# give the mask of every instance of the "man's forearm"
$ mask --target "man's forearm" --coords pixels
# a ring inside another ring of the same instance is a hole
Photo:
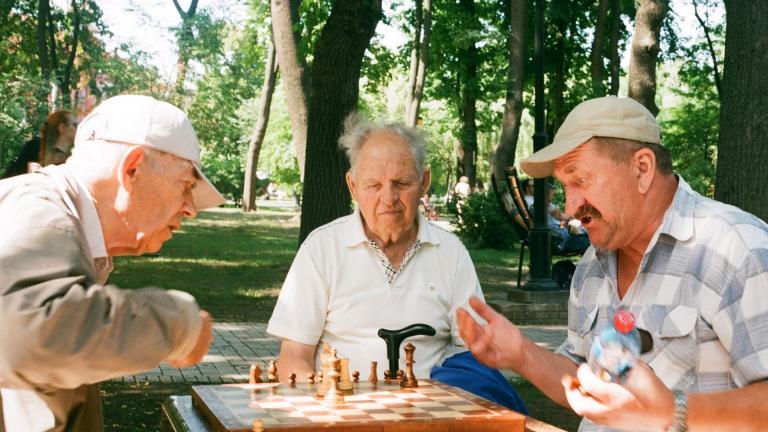
[[[517,371],[520,374],[555,402],[565,407],[570,408],[561,383],[562,376],[567,374],[572,376],[576,376],[577,365],[567,358],[537,345],[530,340],[525,339],[525,345],[523,348],[524,356],[524,360]]]
[[[768,393],[768,383],[763,382],[749,385],[739,389],[713,393],[692,393],[688,395],[688,428],[689,432],[706,431],[764,431],[768,425],[768,405],[765,400]]]

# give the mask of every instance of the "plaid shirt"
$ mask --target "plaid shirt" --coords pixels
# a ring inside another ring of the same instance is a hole
[[[409,246],[405,253],[402,261],[398,269],[394,267],[382,249],[373,239],[369,239],[368,242],[369,246],[373,248],[376,253],[378,258],[384,269],[386,278],[390,286],[391,285],[414,254],[421,248],[422,244],[420,240],[416,239],[416,241]]]
[[[636,277],[623,299],[618,299],[616,252],[591,247],[581,260],[574,275],[569,301],[568,338],[556,351],[578,363],[584,362],[595,334],[604,328],[618,306],[625,306],[635,315],[638,327],[649,331],[653,338],[653,350],[641,356],[668,388],[691,392],[709,392],[732,389],[768,380],[768,227],[763,221],[737,208],[704,197],[694,192],[682,178],[678,177],[679,183],[674,199],[643,257]],[[610,429],[598,426],[584,419],[579,431],[605,431]]]

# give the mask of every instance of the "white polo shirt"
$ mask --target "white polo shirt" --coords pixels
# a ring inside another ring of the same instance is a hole
[[[406,339],[416,346],[414,372],[418,378],[428,378],[430,369],[447,358],[466,349],[459,335],[455,317],[457,308],[466,305],[471,295],[483,297],[473,264],[466,249],[457,237],[429,222],[420,214],[418,220],[418,238],[423,244],[402,270],[390,287],[384,269],[364,232],[360,213],[357,209],[353,214],[340,218],[313,231],[299,249],[281,291],[266,332],[275,336],[310,345],[326,342],[338,351],[339,356],[350,358],[350,370],[360,371],[363,380],[368,377],[371,361],[378,361],[380,378],[387,367],[386,344],[376,333],[382,328],[396,330],[419,322],[435,327],[436,336],[416,336]],[[405,369],[404,354],[401,346],[400,369]],[[317,369],[321,350],[317,350],[315,369]]]

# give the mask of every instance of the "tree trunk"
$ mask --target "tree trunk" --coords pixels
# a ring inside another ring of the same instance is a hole
[[[194,35],[191,28],[193,19],[195,15],[198,4],[198,0],[191,0],[188,10],[185,12],[181,7],[177,0],[172,0],[174,5],[182,20],[182,30],[177,43],[179,52],[178,54],[177,67],[176,88],[177,94],[184,94],[184,84],[187,72],[189,59],[189,51],[194,40]]]
[[[709,29],[705,20],[699,14],[696,0],[692,0],[695,16],[702,28],[704,32],[707,42],[710,55],[712,59],[713,72],[716,90],[717,90],[718,96],[721,94],[721,83],[716,52],[709,32]]]
[[[250,140],[246,160],[246,164],[244,184],[243,204],[243,211],[247,212],[256,210],[256,189],[257,179],[256,175],[258,164],[259,156],[269,119],[272,96],[274,91],[277,71],[276,62],[276,53],[274,44],[270,41],[267,48],[267,58],[265,66],[265,76],[259,106],[259,115]]]
[[[565,98],[565,84],[567,73],[565,54],[565,43],[564,39],[567,32],[568,23],[564,17],[560,16],[553,20],[557,29],[555,37],[554,49],[551,55],[554,64],[553,71],[553,93],[550,98],[553,107],[552,112],[547,113],[547,120],[551,125],[548,134],[548,143],[552,141],[557,131],[564,120],[566,115]]]
[[[38,47],[38,53],[41,75],[44,80],[50,79],[50,75],[51,71],[48,56],[48,46],[46,41],[47,31],[47,24],[50,8],[49,0],[39,0],[38,5],[37,41]]]
[[[610,0],[600,0],[593,41],[591,49],[590,61],[591,65],[590,67],[592,83],[592,91],[593,97],[600,97],[605,95],[604,72],[604,56],[603,56],[605,37],[605,33],[607,25],[607,13]]]
[[[460,115],[461,129],[458,134],[463,149],[462,168],[462,174],[468,177],[470,185],[475,186],[476,182],[476,163],[478,147],[476,117],[477,113],[476,104],[479,92],[479,78],[477,72],[479,60],[479,53],[475,41],[470,41],[468,45],[460,50],[459,59],[460,63],[459,67],[460,73],[461,97]],[[468,18],[468,27],[473,28],[479,28],[474,0],[460,0],[461,5]]]
[[[417,0],[417,10],[424,12],[417,14],[417,20],[419,24],[419,28],[414,37],[414,44],[418,38],[418,50],[411,51],[411,70],[409,78],[408,94],[405,101],[405,125],[413,127],[418,123],[421,101],[424,95],[424,81],[427,75],[427,68],[429,65],[429,39],[432,32],[432,0],[421,0]]]
[[[408,84],[406,90],[404,121],[407,126],[414,126],[408,122],[411,117],[411,106],[414,95],[415,88],[418,71],[421,43],[421,32],[423,24],[423,11],[422,0],[415,0],[413,30],[412,47],[410,59],[409,78]]]
[[[309,99],[308,93],[309,85],[309,76],[304,56],[300,54],[298,45],[300,36],[297,32],[297,25],[299,21],[298,8],[301,0],[271,0],[272,29],[282,83],[286,97],[291,125],[292,137],[300,172],[300,177],[303,181],[305,174]]]
[[[525,69],[527,38],[527,0],[506,0],[505,11],[508,16],[509,27],[508,32],[509,63],[508,70],[506,98],[501,134],[498,143],[493,150],[491,158],[492,171],[498,181],[503,181],[506,177],[505,169],[513,165],[515,161],[516,146],[518,140],[523,103],[523,91],[525,76]]]
[[[768,68],[768,35],[765,31],[768,26],[768,10],[762,2],[728,1],[726,5],[726,41],[720,115],[720,133],[718,147],[715,193],[715,199],[734,205],[754,214],[764,220],[768,220],[768,202],[765,198],[765,187],[768,183],[768,118],[765,114],[768,109],[768,82],[765,78],[765,72]]]
[[[423,96],[423,90],[425,82],[426,72],[429,61],[429,53],[431,29],[432,4],[431,0],[423,0],[423,19],[421,20],[422,34],[421,40],[419,46],[418,59],[416,63],[415,74],[412,69],[411,74],[414,78],[414,83],[412,93],[406,102],[406,125],[411,126],[415,126],[418,122],[420,106]],[[412,67],[414,66],[412,61]]]
[[[70,88],[71,86],[71,80],[74,68],[74,63],[76,56],[78,45],[80,28],[81,14],[79,9],[78,9],[76,0],[72,0],[71,4],[74,17],[72,38],[69,49],[67,64],[63,74],[62,87],[63,100],[69,108],[73,106],[72,96]]]
[[[656,86],[656,72],[657,60],[660,49],[659,42],[661,25],[668,7],[668,0],[638,0],[635,24],[635,32],[633,36],[629,72],[629,89],[628,96],[643,104],[654,116],[658,113],[659,109],[655,102]]]
[[[611,0],[611,30],[609,51],[610,67],[610,75],[611,77],[609,94],[616,96],[618,95],[620,83],[620,71],[621,67],[619,55],[619,29],[622,24],[620,6],[620,0]]]
[[[363,56],[382,14],[381,0],[337,0],[316,44],[313,65],[307,140],[306,177],[313,180],[305,182],[300,231],[300,243],[316,228],[350,212],[350,196],[345,183],[345,174],[349,166],[346,157],[339,147],[338,140],[343,131],[343,124],[346,117],[357,108],[360,72]]]

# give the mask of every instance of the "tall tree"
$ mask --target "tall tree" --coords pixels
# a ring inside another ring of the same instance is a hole
[[[299,48],[299,10],[300,0],[272,0],[270,4],[275,48],[277,52],[277,59],[281,72],[281,81],[285,91],[291,124],[292,136],[300,171],[300,175],[303,181],[306,161],[307,126],[309,100],[308,93],[310,76],[307,70],[306,60]]]
[[[765,114],[768,109],[768,81],[764,76],[768,66],[768,35],[765,31],[768,26],[768,10],[762,2],[742,1],[726,1],[726,36],[724,70],[722,84],[719,137],[716,175],[715,198],[737,206],[756,215],[764,220],[768,220],[768,202],[765,198],[765,186],[768,182],[768,151],[768,118]]]
[[[509,62],[504,113],[501,132],[499,140],[493,151],[491,160],[493,173],[499,181],[506,179],[505,169],[514,164],[514,160],[520,128],[521,115],[524,107],[523,102],[523,92],[525,77],[525,66],[527,47],[527,0],[504,0],[504,11],[509,24],[508,35]]]
[[[259,115],[250,140],[246,156],[246,164],[242,205],[243,205],[243,211],[256,211],[256,197],[257,181],[256,174],[260,152],[269,120],[272,96],[274,91],[277,72],[276,51],[273,43],[270,41],[267,48],[267,58],[265,66],[265,74],[263,87],[259,103]]]
[[[461,101],[459,108],[459,118],[461,126],[459,133],[459,139],[463,150],[459,164],[459,175],[463,175],[469,178],[470,185],[475,186],[477,178],[477,155],[478,149],[477,126],[477,101],[479,94],[479,86],[478,67],[480,60],[479,51],[476,44],[480,25],[477,15],[474,0],[460,0],[459,4],[465,17],[468,31],[462,46],[459,51],[460,62],[459,67],[459,77]]]
[[[620,71],[621,68],[619,54],[620,26],[623,26],[621,19],[620,0],[611,0],[611,25],[609,46],[610,76],[610,88],[608,93],[617,97],[619,91]]]
[[[64,104],[71,107],[73,103],[71,91],[71,87],[72,77],[75,71],[75,61],[77,53],[82,18],[80,8],[76,0],[72,0],[71,3],[73,18],[73,25],[72,34],[68,50],[68,57],[66,65],[61,75],[61,85]]]
[[[41,76],[45,79],[50,79],[51,73],[51,66],[49,60],[49,47],[46,40],[50,13],[50,5],[49,0],[39,0],[38,5],[38,19],[37,30],[38,52]]]
[[[412,127],[416,125],[419,114],[420,105],[423,95],[424,84],[429,57],[429,48],[431,29],[432,4],[431,0],[416,0],[413,46],[411,56],[411,63],[409,75],[409,82],[407,90],[405,106],[405,124]]]
[[[604,69],[604,57],[605,33],[608,26],[608,8],[610,0],[599,0],[598,12],[597,17],[591,50],[590,59],[591,64],[590,69],[592,81],[592,92],[594,97],[605,96]]]
[[[659,109],[655,102],[656,88],[656,71],[657,61],[660,50],[660,32],[663,20],[668,8],[668,0],[637,0],[638,5],[635,22],[635,31],[632,41],[632,46],[629,70],[629,89],[628,96],[643,104],[654,116],[658,113]]]
[[[694,8],[694,13],[696,18],[704,32],[708,48],[712,60],[713,74],[718,95],[721,93],[721,80],[718,65],[717,56],[709,28],[705,19],[700,16],[698,9],[698,5],[696,0],[692,0]]]
[[[306,168],[305,175],[313,181],[305,181],[300,228],[300,243],[315,228],[350,212],[350,196],[345,183],[345,174],[349,165],[345,155],[339,148],[338,140],[343,131],[344,120],[357,106],[360,73],[363,56],[382,14],[381,0],[337,0],[315,46],[312,71],[311,102],[308,117]]]
[[[193,24],[197,9],[198,4],[198,0],[191,0],[189,7],[186,11],[182,8],[177,0],[172,0],[174,5],[182,20],[181,27],[177,39],[179,54],[178,52],[176,85],[176,89],[179,94],[184,94],[184,84],[186,77],[188,65],[190,58],[190,51],[195,39],[193,32]]]

